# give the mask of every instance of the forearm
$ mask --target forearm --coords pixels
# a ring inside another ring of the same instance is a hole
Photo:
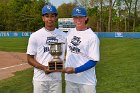
[[[92,67],[96,66],[96,63],[98,62],[91,60],[88,61],[84,64],[80,66],[75,68],[71,67],[67,67],[65,70],[65,72],[69,74],[74,73],[78,73],[83,72],[87,70],[92,68]]]
[[[95,66],[97,62],[92,60],[89,60],[89,61],[85,63],[85,64],[75,68],[75,73],[79,73],[87,70],[90,69]]]
[[[41,64],[35,60],[33,55],[27,55],[27,59],[29,64],[36,68],[43,70],[44,70],[48,67]]]

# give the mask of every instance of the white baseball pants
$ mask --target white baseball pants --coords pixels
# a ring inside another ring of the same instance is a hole
[[[92,85],[79,84],[67,81],[66,82],[66,93],[96,93],[96,86]]]
[[[62,93],[62,85],[61,81],[35,81],[34,79],[33,84],[33,93]]]

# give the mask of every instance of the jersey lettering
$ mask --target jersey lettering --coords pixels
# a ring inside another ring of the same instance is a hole
[[[46,52],[50,51],[50,47],[48,47],[48,44],[51,43],[57,43],[58,41],[59,40],[55,38],[57,37],[52,37],[54,36],[50,37],[47,37],[46,44],[45,46],[44,44],[44,52]],[[47,45],[47,46],[46,47],[46,45]]]
[[[47,37],[46,44],[51,43],[57,43],[58,41],[59,40],[55,38],[57,37]]]
[[[51,49],[49,47],[44,47],[44,52],[47,52]]]
[[[80,48],[78,48],[79,44],[81,43],[80,38],[81,37],[73,36],[72,40],[71,41],[71,45],[69,45],[69,50],[70,48],[71,52],[77,53],[80,52]]]
[[[77,47],[73,46],[69,46],[69,48],[71,51],[72,52],[76,53],[80,52],[80,49]]]

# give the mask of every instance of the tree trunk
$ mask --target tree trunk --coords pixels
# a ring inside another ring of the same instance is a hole
[[[135,28],[137,15],[137,9],[136,5],[137,7],[137,2],[138,0],[135,1],[135,5],[134,18],[133,26],[133,30],[135,33]]]
[[[100,0],[100,9],[101,7],[100,14],[100,33],[102,30],[102,0]]]
[[[109,0],[109,14],[108,27],[108,31],[111,32],[112,30],[111,31],[112,27],[111,28],[112,24],[112,0]]]
[[[125,0],[126,6],[127,4],[128,12],[128,32],[130,32],[130,18],[131,10],[132,0]]]

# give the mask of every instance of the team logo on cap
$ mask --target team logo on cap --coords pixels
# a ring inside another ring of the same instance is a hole
[[[81,13],[81,10],[80,9],[76,9],[77,13]]]
[[[47,6],[47,10],[48,8],[51,12],[52,10],[51,6]]]

